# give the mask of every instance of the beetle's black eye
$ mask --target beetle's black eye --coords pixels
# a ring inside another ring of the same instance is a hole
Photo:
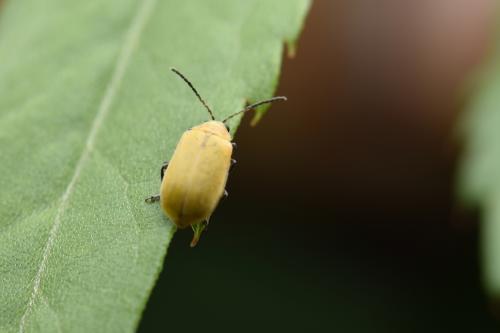
[[[230,127],[226,124],[224,124],[227,131],[230,132]]]

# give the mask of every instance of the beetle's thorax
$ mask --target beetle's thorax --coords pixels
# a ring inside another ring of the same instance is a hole
[[[221,121],[217,121],[213,120],[214,121],[209,121],[201,124],[192,128],[191,130],[197,131],[201,131],[210,133],[219,137],[226,140],[231,141],[231,136],[226,127]]]

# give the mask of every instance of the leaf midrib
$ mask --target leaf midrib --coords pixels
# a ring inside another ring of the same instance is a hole
[[[144,0],[140,4],[136,14],[132,19],[124,39],[124,42],[117,58],[114,69],[93,121],[83,149],[72,177],[61,197],[57,211],[44,248],[43,255],[36,274],[34,278],[32,290],[28,303],[19,323],[19,332],[24,332],[26,320],[32,310],[40,290],[41,281],[47,266],[47,262],[56,239],[61,222],[61,218],[67,206],[70,197],[85,165],[93,149],[98,132],[111,108],[135,49],[140,40],[141,34],[156,4],[157,0]]]

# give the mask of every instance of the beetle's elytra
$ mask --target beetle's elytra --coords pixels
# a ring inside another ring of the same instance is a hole
[[[160,194],[146,199],[147,202],[160,201],[163,212],[180,228],[191,226],[194,232],[191,247],[196,245],[212,214],[222,196],[227,195],[225,187],[230,167],[235,161],[231,159],[234,144],[226,124],[228,120],[237,115],[252,110],[261,105],[278,100],[287,100],[282,96],[274,97],[248,106],[244,109],[233,114],[221,121],[216,121],[212,111],[188,79],[173,67],[171,70],[183,79],[190,87],[209,113],[211,120],[194,127],[184,132],[177,145],[171,160],[163,165],[161,169],[161,181]]]

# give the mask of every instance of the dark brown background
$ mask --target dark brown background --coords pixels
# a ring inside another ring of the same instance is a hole
[[[476,218],[474,212],[464,213],[454,195],[454,178],[461,151],[454,130],[465,96],[462,92],[465,80],[486,53],[492,25],[493,0],[425,0],[411,1],[389,0],[317,0],[313,6],[300,39],[296,59],[285,59],[278,93],[289,97],[288,103],[276,103],[256,128],[249,127],[250,117],[246,117],[236,136],[238,166],[230,177],[229,188],[230,196],[216,212],[209,229],[196,249],[189,249],[190,231],[181,231],[175,236],[162,274],[146,310],[139,331],[166,330],[177,331],[251,330],[365,332],[497,332],[499,327],[490,314],[487,301],[481,290]]]

